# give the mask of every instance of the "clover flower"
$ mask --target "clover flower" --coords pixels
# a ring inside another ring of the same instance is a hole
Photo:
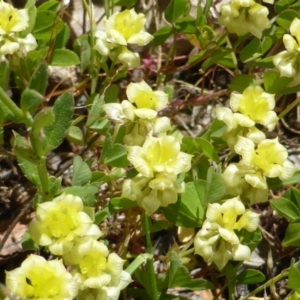
[[[112,103],[104,104],[103,108],[108,118],[118,124],[124,124],[126,128],[126,134],[123,141],[127,145],[141,145],[150,131],[154,134],[159,134],[164,133],[171,128],[170,123],[170,119],[166,117],[161,117],[157,118],[158,111],[165,107],[168,101],[168,97],[167,94],[161,91],[153,91],[149,85],[144,80],[139,83],[130,83],[127,88],[126,93],[129,100],[124,100],[120,103]]]
[[[97,293],[98,297],[95,299],[118,299],[121,290],[127,286],[132,281],[130,274],[123,270],[124,261],[115,253],[109,253],[109,250],[103,242],[97,241],[89,237],[84,237],[86,238],[77,239],[75,245],[71,251],[63,256],[65,263],[72,266],[72,272],[80,283],[83,291],[78,299],[88,299],[83,297],[83,295]]]
[[[276,113],[273,110],[275,106],[275,102],[274,95],[266,93],[260,86],[250,86],[244,90],[243,95],[236,92],[231,93],[230,102],[230,106],[233,112],[238,112],[242,114],[241,118],[245,120],[244,122],[253,122],[252,127],[256,123],[260,124],[264,126],[270,130],[274,129],[275,126],[278,120]]]
[[[235,146],[235,151],[242,156],[241,163],[245,166],[256,169],[254,173],[245,175],[245,179],[246,179],[248,183],[255,187],[262,188],[266,187],[266,181],[265,177],[269,177],[271,178],[278,177],[282,180],[286,180],[292,177],[292,176],[296,170],[295,166],[288,160],[288,153],[286,148],[278,142],[278,139],[266,139],[261,142],[256,146],[252,141],[248,139],[243,137],[239,137],[238,142]]]
[[[167,173],[159,173],[153,178],[145,177],[140,174],[132,179],[126,179],[123,184],[122,196],[131,200],[136,201],[139,206],[144,208],[146,212],[150,214],[156,211],[160,206],[165,207],[177,201],[178,193],[184,192],[184,183],[179,185],[176,181],[177,177],[176,175]]]
[[[246,202],[251,205],[258,202],[266,202],[268,199],[268,187],[265,178],[262,178],[261,173],[254,168],[248,167],[240,163],[232,163],[227,166],[222,175],[226,185],[227,193],[233,196],[240,196],[240,198],[244,203]],[[251,179],[253,174],[261,179],[254,184]]]
[[[252,232],[257,229],[259,220],[259,215],[249,210],[245,210],[245,207],[238,197],[226,200],[223,204],[213,203],[215,204],[209,204],[206,214],[206,219],[203,224],[201,230],[196,235],[195,239],[194,239],[195,253],[201,255],[206,262],[210,263],[214,262],[219,269],[222,270],[229,260],[243,261],[249,259],[251,252],[248,246],[242,245],[235,231],[239,231],[243,229]]]
[[[232,151],[234,150],[234,147],[238,140],[238,137],[241,136],[247,137],[255,143],[259,143],[266,138],[265,134],[254,126],[255,122],[249,118],[239,113],[233,113],[232,110],[226,107],[219,107],[215,109],[217,119],[223,121],[227,126],[226,130],[223,135],[223,140],[225,140]]]
[[[149,85],[143,80],[138,83],[130,83],[127,88],[126,93],[129,100],[123,100],[120,104],[114,103],[104,104],[103,108],[107,115],[109,119],[115,120],[118,122],[123,122],[127,120],[132,121],[137,117],[141,119],[146,119],[150,120],[157,117],[157,112],[166,106],[168,102],[168,95],[162,91],[153,91]]]
[[[32,254],[24,260],[20,267],[6,273],[6,285],[15,296],[19,296],[24,300],[34,299],[39,300],[39,299],[72,300],[77,296],[78,290],[78,284],[69,272],[67,272],[61,260],[56,260],[46,261],[43,257]]]
[[[5,60],[5,55],[17,53],[20,57],[21,54],[25,55],[28,52],[36,48],[37,44],[34,38],[31,34],[26,35],[24,38],[19,35],[28,27],[29,16],[28,15],[27,9],[15,9],[12,5],[1,0],[0,3],[1,18],[0,23],[0,60]]]
[[[232,0],[232,3],[221,5],[221,15],[219,19],[219,23],[226,26],[227,30],[231,33],[236,33],[239,37],[248,33],[254,34],[253,35],[258,38],[261,38],[263,30],[270,27],[270,23],[267,17],[269,12],[267,8],[257,3],[253,0]]]
[[[128,159],[134,166],[139,173],[146,177],[154,177],[155,173],[170,173],[176,175],[180,173],[186,172],[190,169],[191,165],[191,161],[192,155],[187,154],[183,152],[180,152],[180,143],[172,136],[163,136],[157,137],[147,136],[147,137],[142,147],[138,146],[132,146],[128,147]]]
[[[146,20],[145,15],[141,13],[137,14],[133,9],[129,10],[127,9],[121,12],[116,12],[104,21],[104,31],[97,31],[95,35],[97,37],[95,48],[101,54],[106,56],[111,54],[112,58],[116,56],[119,61],[131,67],[136,67],[140,65],[140,61],[139,54],[128,49],[128,45],[132,44],[140,46],[146,46],[154,37],[145,31],[144,27]],[[111,51],[114,50],[114,53]]]
[[[281,76],[285,76],[287,77],[294,78],[293,83],[299,83],[300,79],[299,75],[300,67],[299,61],[300,53],[300,19],[295,18],[292,22],[290,26],[290,31],[291,35],[286,33],[283,37],[283,43],[286,49],[286,50],[279,53],[273,57],[273,62],[275,66],[279,71]]]
[[[93,224],[94,218],[94,212],[93,208],[84,206],[81,198],[77,196],[63,194],[51,201],[38,204],[36,212],[36,220],[31,222],[29,226],[29,232],[33,240],[41,246],[47,246],[52,254],[59,255],[63,255],[70,251],[74,247],[74,242],[78,237],[89,236],[95,239],[99,238],[102,234],[97,225]]]

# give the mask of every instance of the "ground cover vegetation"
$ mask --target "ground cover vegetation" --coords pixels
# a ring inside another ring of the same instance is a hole
[[[1,299],[111,300],[122,299],[280,299],[293,300],[300,299],[300,192],[297,185],[300,178],[298,155],[300,70],[300,3],[294,0],[231,0],[226,2],[175,0],[167,1],[111,0],[103,0],[101,16],[97,14],[98,3],[90,1],[45,1],[41,3],[29,0],[21,6],[0,0],[0,162],[2,235],[0,249],[6,253],[2,255]],[[75,3],[80,3],[82,19],[80,35],[71,25],[75,12]]]

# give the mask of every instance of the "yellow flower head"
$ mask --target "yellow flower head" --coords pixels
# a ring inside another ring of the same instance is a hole
[[[219,19],[219,23],[226,26],[227,30],[231,33],[235,33],[240,36],[250,33],[257,37],[257,38],[261,38],[263,30],[270,27],[270,23],[267,17],[269,12],[267,8],[257,3],[253,0],[233,0],[231,3],[222,5],[221,10],[221,16]]]
[[[172,136],[166,136],[156,137],[148,136],[145,141],[142,147],[136,146],[132,146],[128,147],[128,159],[134,166],[139,173],[146,177],[154,177],[154,173],[163,173],[161,172],[176,174],[186,172],[190,169],[191,165],[191,160],[192,156],[186,153],[180,152],[180,143]]]
[[[245,120],[247,118],[249,122],[253,122],[266,126],[269,130],[273,130],[278,120],[276,114],[273,110],[275,106],[275,102],[274,95],[266,93],[260,86],[250,86],[244,90],[243,95],[236,92],[232,92],[230,99],[230,105],[233,112],[240,112]],[[254,124],[251,125],[254,126]]]
[[[119,294],[121,289],[125,288],[132,280],[130,274],[124,271],[123,268],[124,261],[115,253],[109,253],[108,249],[105,244],[88,237],[77,239],[76,244],[70,252],[63,256],[65,263],[72,266],[72,271],[79,282],[80,282],[83,289],[99,289],[100,294],[112,293],[118,297],[110,299],[118,299]]]
[[[143,80],[138,83],[130,83],[127,88],[126,92],[128,99],[131,103],[135,104],[137,108],[136,108],[134,112],[139,118],[144,119],[152,119],[156,117],[158,111],[165,107],[168,102],[168,95],[162,91],[153,91],[149,85]]]
[[[20,32],[24,30],[28,27],[28,23],[29,19],[27,9],[21,9],[19,10],[14,8],[12,5],[1,0],[0,5],[1,18],[0,19],[0,34],[9,34],[15,32]]]
[[[83,203],[81,198],[76,196],[64,194],[50,201],[39,204],[36,211],[36,220],[31,222],[29,226],[29,232],[33,240],[41,246],[48,246],[50,253],[57,255],[62,255],[70,251],[74,244],[74,240],[79,237],[88,236],[98,239],[102,234],[98,227],[93,224],[94,218],[94,209],[89,207],[84,207]]]
[[[146,20],[145,15],[141,13],[137,14],[134,9],[128,10],[128,9],[121,12],[116,12],[106,19],[104,25],[104,31],[98,31],[95,35],[97,39],[96,42],[95,49],[103,55],[107,55],[111,54],[113,60],[117,54],[118,60],[130,67],[136,67],[140,65],[140,61],[139,54],[128,49],[128,44],[134,44],[140,46],[146,46],[154,37],[145,31],[144,27]]]
[[[0,61],[5,60],[5,55],[17,53],[19,55],[26,55],[27,52],[32,50],[36,48],[37,44],[33,36],[29,34],[24,38],[20,38],[17,33],[24,31],[28,27],[28,23],[29,19],[27,9],[15,9],[11,4],[4,2],[0,0],[0,10],[1,14],[0,23]]]
[[[227,193],[233,196],[240,196],[241,200],[248,203],[252,205],[253,204],[259,202],[264,202],[268,200],[268,188],[266,178],[259,172],[254,168],[248,167],[240,163],[232,163],[227,166],[222,175],[222,176],[226,184]],[[258,178],[254,181],[253,180],[254,178]]]
[[[246,209],[245,208],[239,197],[228,199],[221,205],[217,203],[209,204],[206,214],[206,219],[203,224],[202,229],[197,233],[194,241],[195,249],[195,253],[201,255],[206,262],[210,263],[214,262],[219,269],[223,269],[229,260],[246,260],[250,258],[250,248],[241,244],[235,230],[239,231],[243,228],[250,232],[257,230],[259,219],[259,215]]]
[[[283,42],[286,50],[279,53],[273,57],[273,62],[275,66],[279,71],[281,76],[291,77],[291,78],[295,77],[294,79],[295,83],[299,83],[300,79],[299,75],[300,63],[299,65],[300,47],[300,19],[295,18],[290,26],[290,31],[291,35],[286,33],[283,37]]]
[[[68,300],[72,300],[77,296],[78,288],[78,284],[69,272],[67,272],[61,260],[56,260],[46,261],[43,257],[31,254],[22,264],[19,268],[6,272],[6,285],[12,292],[15,296],[19,296],[24,300],[32,300],[49,299],[62,300],[60,299]]]
[[[155,178],[151,178],[140,175],[137,176],[132,179],[127,179],[124,181],[123,188],[122,197],[124,197],[137,202],[140,207],[144,208],[146,212],[150,214],[156,211],[160,206],[165,207],[172,203],[176,202],[178,197],[178,193],[184,192],[184,185],[178,186],[176,181],[177,177],[176,175],[167,173],[158,173]]]
[[[133,121],[137,118],[149,120],[156,119],[158,111],[165,107],[168,102],[168,95],[161,91],[153,91],[149,85],[143,80],[139,83],[130,83],[127,88],[126,92],[128,99],[123,101],[119,104],[115,103],[104,104],[103,108],[107,115],[109,119],[115,120],[116,122],[123,123],[127,121]]]
[[[248,174],[246,180],[254,187],[258,186],[263,185],[265,181],[264,176],[273,178],[274,177],[278,177],[282,180],[290,179],[296,170],[295,166],[288,160],[288,155],[287,150],[284,146],[279,143],[277,138],[275,139],[266,139],[261,142],[256,146],[252,141],[248,139],[243,137],[239,137],[238,142],[235,147],[235,151],[242,156],[241,163],[251,168],[254,168],[256,172],[255,174]]]
[[[240,113],[233,113],[232,110],[226,107],[219,107],[215,109],[217,119],[223,121],[227,126],[227,128],[223,135],[223,140],[225,140],[229,146],[230,150],[234,151],[234,147],[238,140],[238,137],[241,136],[247,137],[255,143],[259,143],[266,138],[265,134],[254,126],[255,122],[248,117]]]
[[[104,25],[106,34],[110,41],[117,44],[121,45],[134,44],[141,46],[148,44],[153,38],[150,34],[145,31],[144,27],[146,20],[145,15],[141,13],[137,14],[133,9],[129,10],[127,9],[121,12],[116,12],[113,14],[106,20]]]

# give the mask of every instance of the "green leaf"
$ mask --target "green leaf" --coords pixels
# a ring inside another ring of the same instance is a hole
[[[58,8],[59,2],[54,0],[50,0],[45,2],[40,5],[39,4],[38,11],[51,11],[56,12],[57,8]]]
[[[112,214],[113,213],[126,210],[130,208],[137,207],[137,205],[136,201],[133,201],[129,199],[121,197],[114,197],[116,198],[112,198],[109,203],[109,207]]]
[[[55,121],[51,124],[45,127],[44,128],[44,132],[46,140],[44,147],[44,154],[48,154],[52,150],[56,148],[60,145],[67,134],[69,126],[71,122],[73,114],[73,110],[74,102],[72,95],[69,93],[64,93],[56,100],[54,105],[53,110],[55,117]]]
[[[298,183],[300,180],[300,171],[296,171],[292,177],[290,179],[286,180],[281,180],[278,178],[267,178],[268,187],[271,189],[276,189],[291,185]]]
[[[283,28],[287,30],[288,30],[290,26],[292,21],[296,18],[300,19],[300,14],[296,11],[294,10],[288,9],[283,11],[277,16],[276,20],[277,24],[281,26]]]
[[[291,3],[295,2],[295,0],[279,0],[274,3],[274,7],[276,14],[278,14],[282,12],[283,11],[284,11],[290,7]]]
[[[91,110],[89,111],[88,118],[86,124],[87,127],[96,132],[101,134],[105,134],[106,133],[110,123],[108,119],[104,117],[103,105],[104,103],[104,96],[99,97],[99,94],[92,94],[91,97],[90,101],[93,103],[92,106]]]
[[[3,61],[1,62],[0,63],[0,86],[5,92],[8,88],[9,81],[10,75],[10,70],[8,61]]]
[[[29,233],[27,231],[22,237],[21,243],[22,245],[23,250],[26,251],[34,250],[34,251],[38,249],[39,247],[39,245],[33,241]]]
[[[48,67],[45,61],[42,60],[35,70],[28,84],[28,89],[30,89],[34,90],[40,94],[43,95],[45,94],[48,83]]]
[[[55,43],[53,47],[53,49],[60,49],[65,47],[70,37],[70,29],[67,23],[64,23],[64,24],[61,31],[56,35],[55,39]]]
[[[300,190],[296,188],[292,187],[288,189],[285,193],[283,197],[288,199],[290,200],[296,205],[298,210],[300,210]]]
[[[289,224],[285,233],[285,236],[282,242],[282,245],[285,247],[292,246],[296,247],[300,247],[300,232],[299,227],[300,229],[300,223],[291,223],[293,224]]]
[[[67,49],[55,49],[52,53],[50,61],[50,65],[54,66],[58,66],[65,67],[76,65],[80,63],[79,57],[78,57],[76,53]]]
[[[165,17],[168,22],[172,23],[176,22],[179,17],[183,15],[187,15],[190,11],[191,7],[191,5],[188,1],[184,0],[172,0],[167,7],[165,11]]]
[[[86,184],[90,182],[91,178],[91,172],[90,168],[86,162],[84,162],[80,156],[76,156],[73,161],[73,171],[72,186],[81,186]]]
[[[27,9],[28,17],[28,25],[24,31],[22,31],[22,37],[24,37],[28,34],[31,33],[35,25],[36,17],[37,13],[36,2],[35,0],[28,0],[26,3],[24,8]]]
[[[116,5],[128,7],[134,6],[136,4],[137,0],[113,0],[115,6]]]
[[[114,103],[118,102],[119,88],[117,84],[112,84],[107,88],[105,89],[104,100],[105,103]]]
[[[50,39],[55,37],[55,34],[58,34],[62,28],[63,28],[64,24],[61,19],[57,16],[56,12],[48,10],[42,11],[38,9],[35,25],[32,32],[35,38],[37,39],[41,39],[50,40]]]
[[[224,197],[226,193],[226,185],[224,179],[223,179],[221,174],[219,174],[215,173],[213,167],[210,167],[207,174],[206,189],[206,203],[212,203],[217,202],[223,198],[221,197]]]
[[[53,110],[51,107],[45,107],[36,114],[34,118],[32,128],[32,132],[35,134],[39,134],[42,129],[53,122],[55,118]]]
[[[236,280],[237,280],[237,284],[255,284],[261,282],[265,280],[265,275],[259,271],[257,270],[250,269],[246,269],[237,275]]]
[[[150,222],[149,225],[149,232],[152,233],[159,232],[159,231],[168,229],[171,225],[169,222],[165,221],[157,221],[155,222]],[[145,214],[142,214],[141,219],[142,224],[144,224]],[[146,232],[144,227],[142,227],[142,234],[145,235],[146,235]]]
[[[111,137],[110,134],[107,134],[105,140],[102,151],[100,159],[100,161],[106,164],[116,167],[125,167],[129,165],[130,163],[127,158],[127,149],[121,144],[116,143],[114,145]]]
[[[300,284],[299,286],[300,278],[300,261],[296,262],[298,263],[293,264],[290,268],[289,274],[288,277],[288,288],[292,289],[299,293],[300,293]]]
[[[85,205],[89,206],[93,206],[96,202],[96,194],[98,190],[98,186],[94,185],[87,185],[85,186],[77,186],[67,187],[61,190],[62,193],[71,194],[75,196],[79,196],[83,200]]]
[[[21,168],[22,172],[26,178],[30,181],[39,189],[41,189],[40,175],[39,177],[37,166],[29,161],[30,160],[25,159],[20,156],[17,156],[18,163],[20,168]]]
[[[88,68],[90,64],[91,54],[91,48],[89,42],[89,37],[87,34],[83,34],[77,38],[74,44],[74,50],[80,58],[81,68],[81,73],[85,73],[83,72]]]
[[[194,18],[190,17],[185,17],[178,19],[175,24],[175,27],[178,32],[186,34],[196,34],[198,31],[196,24],[196,20]]]
[[[261,56],[269,50],[272,45],[272,39],[269,37],[264,37],[263,40],[262,40],[255,38],[242,49],[239,54],[242,61],[244,62],[248,62],[257,58]]]
[[[35,166],[36,166],[37,162],[38,164],[37,157],[28,141],[23,137],[17,133],[13,131],[15,139],[14,140],[14,144],[13,149],[15,154],[18,159],[21,158],[27,161]]]
[[[209,58],[204,61],[201,67],[203,71],[204,70],[205,70],[216,63],[219,63],[219,61],[228,55],[231,54],[232,50],[233,49],[221,48],[216,50],[209,56]]]
[[[39,106],[42,102],[43,101],[43,97],[41,94],[34,90],[26,88],[23,92],[22,92],[20,104],[21,108],[24,112],[28,112],[27,111],[33,116]]]
[[[208,141],[207,140],[202,138],[198,138],[197,141],[197,142],[200,146],[201,147],[201,151],[207,158],[211,159],[216,162],[220,162],[220,160],[218,154],[215,149],[213,145]]]
[[[157,31],[153,34],[154,37],[153,42],[153,46],[155,47],[163,44],[173,33],[173,28],[170,26],[163,26]]]
[[[82,131],[79,127],[75,126],[70,126],[68,132],[67,136],[68,140],[69,140],[76,145],[81,145],[82,147],[85,143],[84,137]]]
[[[197,180],[193,182],[188,182],[185,187],[185,191],[177,201],[176,203],[168,205],[168,206],[163,208],[164,214],[168,221],[172,223],[177,226],[182,226],[188,228],[193,228],[198,227],[201,225],[204,218],[204,209],[200,197],[203,197],[203,189],[206,189],[203,185],[201,180]]]
[[[185,289],[197,291],[207,289],[212,289],[213,285],[209,282],[205,280],[201,279],[191,279],[188,269],[184,266],[183,266],[181,261],[180,258],[177,253],[173,250],[171,253],[171,258],[170,267],[167,273],[168,287],[171,288],[179,287],[183,289]]]
[[[278,199],[273,199],[270,203],[272,208],[278,213],[290,221],[292,221],[299,217],[300,217],[300,211],[298,207],[291,201],[289,199],[283,198],[276,198]]]
[[[268,72],[264,73],[264,77],[263,80],[265,89],[267,93],[278,94],[283,91],[284,91],[286,87],[292,80],[292,78],[285,77],[281,77],[279,73],[275,71],[266,71]]]

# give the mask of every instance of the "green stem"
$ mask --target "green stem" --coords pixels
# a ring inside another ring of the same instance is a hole
[[[10,110],[14,117],[20,120],[20,124],[22,122],[24,122],[25,116],[23,112],[10,98],[0,86],[0,101]]]
[[[283,270],[280,274],[274,277],[269,280],[264,284],[259,287],[244,297],[242,298],[239,299],[241,300],[245,300],[253,296],[259,292],[263,291],[265,288],[269,287],[277,282],[281,280],[289,275],[290,268]]]
[[[149,295],[152,300],[158,300],[158,294],[156,280],[154,268],[153,263],[153,252],[151,239],[150,234],[149,217],[146,212],[144,215],[143,229],[146,234],[147,253],[150,255],[147,259],[146,264],[148,272],[150,285],[151,290],[151,294]]]
[[[46,157],[42,157],[40,161],[37,166],[39,176],[41,183],[41,188],[42,190],[40,191],[43,197],[44,202],[45,201],[49,200],[49,179],[46,164]]]
[[[89,38],[90,36],[91,56],[90,70],[91,84],[91,94],[95,93],[98,81],[98,64],[96,61],[95,48],[94,50],[95,42],[95,24],[93,16],[92,5],[91,0],[90,1],[90,5],[87,4],[86,0],[83,0],[83,3],[84,7],[88,14],[90,23],[90,31]]]
[[[297,105],[300,103],[300,97],[297,97],[294,101],[283,110],[278,116],[279,119],[283,118],[285,115]]]

